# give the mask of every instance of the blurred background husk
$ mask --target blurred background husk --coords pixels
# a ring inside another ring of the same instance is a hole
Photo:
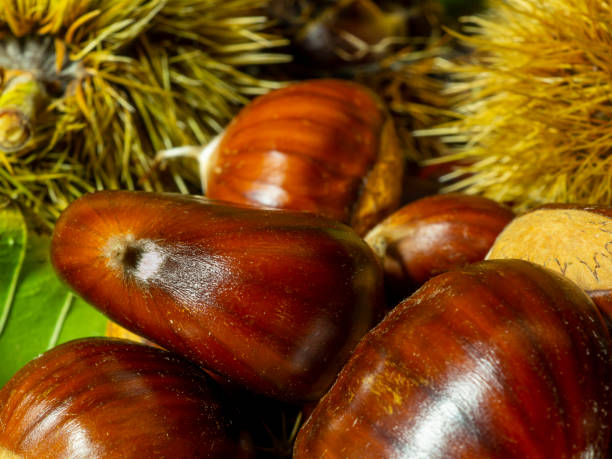
[[[486,11],[463,19],[462,27],[451,33],[472,51],[446,64],[450,79],[444,90],[450,98],[455,98],[454,109],[456,116],[447,123],[419,134],[439,136],[448,146],[447,155],[424,162],[431,167],[436,164],[445,169],[443,191],[458,191],[481,195],[509,204],[520,212],[548,202],[561,202],[610,205],[612,201],[612,139],[611,132],[612,106],[610,102],[612,61],[610,51],[612,43],[612,6],[608,0],[491,0]]]

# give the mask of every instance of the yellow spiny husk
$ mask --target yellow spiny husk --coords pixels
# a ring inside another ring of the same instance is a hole
[[[268,0],[0,0],[0,65],[6,73],[34,73],[50,87],[36,115],[30,140],[17,151],[0,151],[0,192],[20,201],[49,225],[72,199],[86,191],[104,188],[116,188],[156,190],[171,189],[188,190],[181,174],[171,171],[169,181],[152,166],[156,151],[186,144],[206,143],[250,97],[279,86],[277,82],[260,80],[246,71],[247,67],[284,62],[289,57],[267,50],[287,42],[268,33],[269,21],[262,13]],[[16,48],[25,53],[28,46],[54,60],[52,66],[46,63],[39,68],[18,68],[20,60],[9,56]]]
[[[449,119],[452,115],[450,99],[441,93],[444,86],[437,67],[437,62],[442,57],[452,52],[454,41],[443,31],[444,9],[437,0],[402,1],[390,0],[385,2],[376,2],[384,5],[389,12],[403,12],[406,24],[412,24],[413,30],[407,25],[403,36],[388,38],[402,44],[397,50],[379,60],[373,65],[355,69],[353,78],[371,88],[384,99],[395,121],[407,158],[415,163],[426,158],[437,157],[447,151],[446,145],[434,136],[413,137],[412,132],[429,128]]]
[[[450,93],[467,95],[457,107],[460,118],[436,131],[446,134],[448,141],[458,146],[454,153],[440,160],[470,163],[445,178],[450,179],[462,178],[447,187],[446,191],[461,190],[512,204],[518,211],[546,202],[612,203],[612,6],[610,0],[492,0],[487,14],[469,18],[463,40],[475,49],[471,58],[454,66],[455,79],[449,89]]]
[[[442,93],[444,85],[440,78],[433,75],[437,72],[436,61],[440,55],[447,52],[450,46],[448,36],[443,38],[432,36],[426,46],[408,46],[382,61],[377,72],[356,74],[356,79],[370,87],[385,100],[396,124],[407,158],[415,163],[428,158],[438,157],[448,150],[446,146],[438,137],[432,136],[413,137],[412,132],[420,130],[424,130],[453,117],[449,101]]]

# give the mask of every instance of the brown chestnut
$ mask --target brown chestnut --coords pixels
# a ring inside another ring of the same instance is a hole
[[[45,353],[24,366],[0,391],[0,457],[43,458],[47,459],[80,458],[94,459],[167,457],[178,458],[236,458],[253,456],[249,439],[237,429],[234,419],[213,382],[194,365],[164,350],[121,340],[105,338],[86,338],[65,343]]]
[[[73,202],[59,218],[52,238],[51,257],[58,274],[78,293],[122,326],[253,391],[288,401],[315,400],[325,393],[360,338],[379,320],[384,309],[381,269],[373,252],[351,228],[334,220],[306,212],[292,212],[233,205],[195,196],[119,191],[106,191],[87,195]]]
[[[413,292],[415,288],[437,274],[475,262],[483,260],[498,234],[514,218],[514,213],[508,208],[488,198],[452,193],[425,197],[407,204],[382,221],[366,235],[365,239],[381,259],[384,267],[385,283],[389,291],[389,296],[401,300]]]
[[[325,395],[299,433],[295,446],[295,458],[433,457],[440,458],[543,458],[608,457],[612,416],[610,379],[612,375],[611,342],[602,318],[590,298],[575,284],[557,273],[524,260],[490,260],[435,276],[388,314],[386,318],[361,341],[330,391]]]
[[[354,82],[330,79],[320,79],[296,83],[259,97],[243,109],[229,125],[217,143],[206,149],[201,158],[205,192],[208,197],[244,204],[316,212],[349,224],[361,235],[400,205],[404,159],[392,120],[377,97],[367,88]]]
[[[381,9],[380,3],[372,0],[340,0],[332,3],[309,21],[298,31],[294,40],[299,66],[301,59],[307,65],[328,69],[362,65],[381,61],[408,42],[407,33],[411,16],[408,9],[400,9],[401,2],[397,2],[398,8],[388,11]],[[410,12],[417,16],[416,10],[420,13],[424,13],[418,6],[413,5]]]

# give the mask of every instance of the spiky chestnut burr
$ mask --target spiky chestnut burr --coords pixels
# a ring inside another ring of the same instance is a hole
[[[155,189],[188,190],[189,173],[179,175],[175,167],[163,174],[154,168],[153,156],[157,150],[185,144],[203,143],[209,140],[253,94],[259,94],[279,85],[275,82],[261,80],[242,71],[243,67],[287,61],[288,56],[264,52],[286,42],[266,32],[269,23],[262,11],[268,0],[243,0],[221,4],[207,0],[141,0],[129,2],[121,0],[39,0],[16,2],[0,1],[0,67],[4,71],[0,87],[0,192],[18,200],[32,209],[49,227],[69,202],[84,192],[102,188]]]
[[[449,70],[456,80],[447,91],[465,95],[455,108],[459,114],[458,120],[435,132],[439,134],[444,132],[456,149],[441,161],[465,161],[467,165],[448,175],[447,179],[464,177],[447,187],[447,191],[462,190],[471,194],[481,194],[497,201],[512,204],[516,210],[523,210],[549,202],[574,202],[609,205],[612,201],[612,154],[611,106],[609,95],[612,90],[612,37],[610,33],[610,1],[588,0],[492,0],[486,13],[469,18],[466,27],[465,43],[475,51],[468,59],[461,60]]]

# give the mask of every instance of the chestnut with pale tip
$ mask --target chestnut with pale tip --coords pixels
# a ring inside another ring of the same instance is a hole
[[[255,457],[249,436],[237,426],[237,415],[211,379],[191,363],[166,351],[128,341],[100,337],[80,339],[60,345],[28,363],[12,377],[0,391],[0,458],[89,459],[131,459],[155,457],[190,458],[244,458]]]
[[[52,238],[51,259],[60,277],[78,293],[120,325],[252,391],[290,402],[315,400],[324,394],[361,337],[381,319],[384,309],[381,269],[373,252],[351,228],[334,220],[306,212],[293,212],[234,205],[196,196],[120,191],[105,191],[86,195],[73,202],[59,218]]]
[[[611,341],[602,317],[589,297],[574,283],[553,271],[523,260],[488,260],[438,275],[393,309],[379,325],[364,337],[343,369],[334,385],[319,403],[297,436],[294,459],[317,458],[516,458],[609,458],[612,421],[612,402],[610,380],[612,376]]]
[[[367,88],[355,82],[332,79],[319,79],[295,83],[259,97],[242,109],[218,139],[202,150],[199,156],[204,191],[208,197],[232,202],[268,207],[316,212],[350,225],[361,235],[400,205],[404,158],[395,129],[393,120],[378,97]]]
[[[407,204],[382,221],[365,236],[366,241],[378,255],[383,264],[385,276],[385,284],[392,300],[400,300],[411,294],[415,289],[434,276],[454,268],[459,268],[478,261],[482,261],[498,235],[513,218],[514,214],[508,207],[487,198],[456,193],[427,196]]]

